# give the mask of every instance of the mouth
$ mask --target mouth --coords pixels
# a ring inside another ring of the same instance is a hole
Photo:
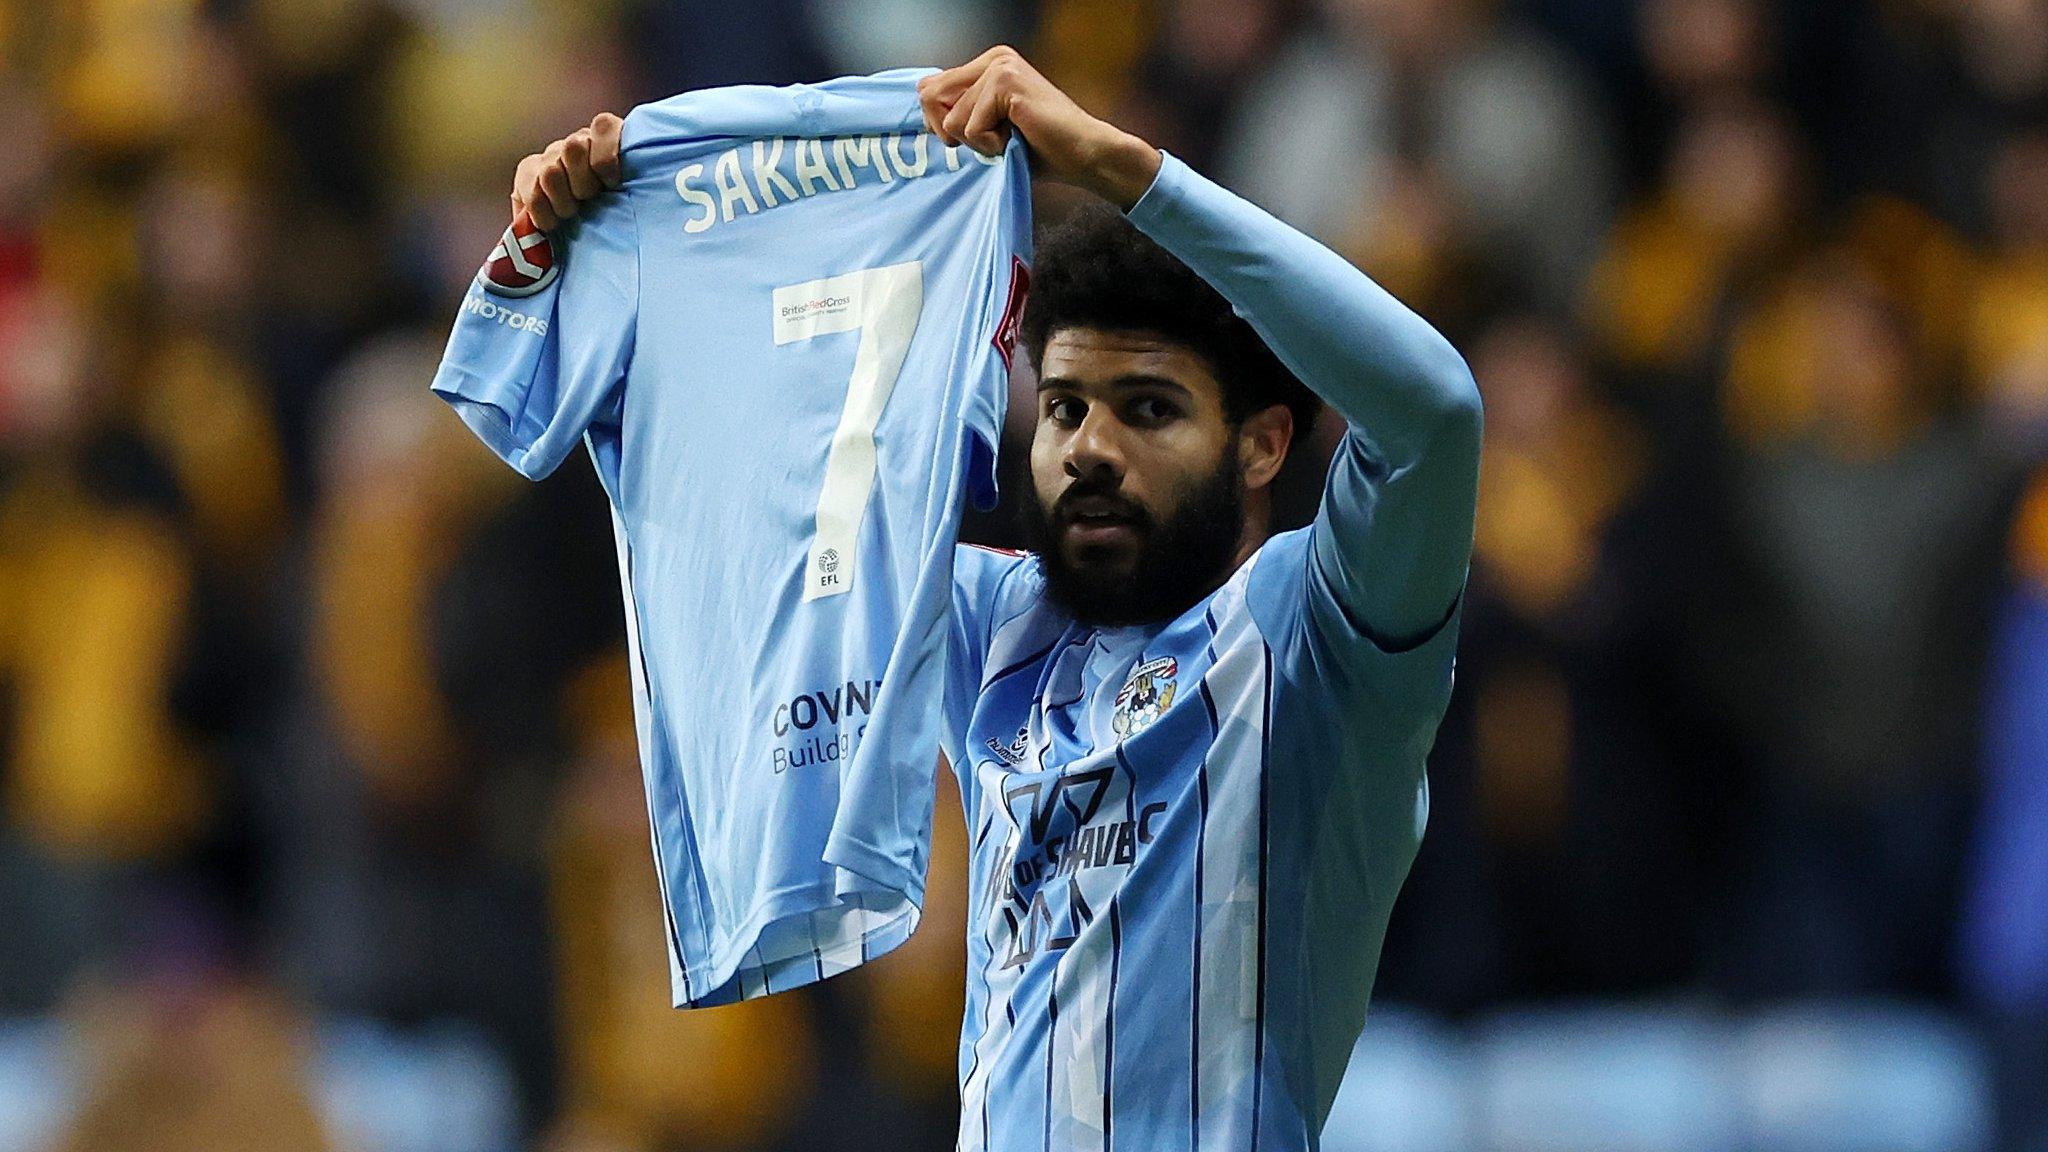
[[[1076,517],[1066,527],[1067,536],[1076,543],[1083,546],[1117,544],[1136,539],[1138,529],[1130,522],[1119,518]]]
[[[1084,491],[1078,494],[1069,491],[1055,506],[1052,517],[1062,542],[1075,553],[1110,551],[1125,552],[1136,548],[1148,529],[1148,520],[1141,505],[1119,493],[1108,491]]]
[[[1065,519],[1064,529],[1068,539],[1081,546],[1118,545],[1136,541],[1140,531],[1138,519],[1120,509],[1103,506],[1083,507],[1073,510]]]

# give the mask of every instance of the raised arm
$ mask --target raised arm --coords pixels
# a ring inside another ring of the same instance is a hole
[[[1128,214],[1131,220],[1224,295],[1286,365],[1347,422],[1313,531],[1314,557],[1351,625],[1383,648],[1397,649],[1421,640],[1446,620],[1461,591],[1471,550],[1480,448],[1481,403],[1464,359],[1435,329],[1336,253],[1166,155],[1157,178]]]
[[[1351,629],[1388,651],[1424,640],[1448,619],[1461,591],[1472,544],[1482,406],[1463,358],[1430,325],[1334,252],[1193,171],[1178,159],[1082,110],[1011,49],[1002,46],[919,82],[927,125],[949,143],[962,142],[984,152],[998,151],[1013,127],[1032,149],[1033,172],[1091,189],[1127,211],[1132,221],[1224,295],[1288,367],[1349,423],[1313,530],[1314,559],[1326,588]]]

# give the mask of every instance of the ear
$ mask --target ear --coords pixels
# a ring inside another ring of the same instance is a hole
[[[1246,488],[1255,491],[1268,486],[1280,470],[1290,447],[1294,429],[1291,412],[1285,405],[1275,404],[1250,415],[1241,423],[1239,437],[1239,467]]]

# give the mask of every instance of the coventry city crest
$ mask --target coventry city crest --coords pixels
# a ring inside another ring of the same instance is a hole
[[[1169,655],[1143,663],[1134,669],[1116,695],[1111,725],[1119,739],[1135,735],[1156,721],[1172,704],[1176,691],[1177,661]]]

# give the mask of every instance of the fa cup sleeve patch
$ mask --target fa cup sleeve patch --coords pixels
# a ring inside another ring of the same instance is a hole
[[[1022,259],[1013,255],[1010,286],[1005,309],[993,336],[993,343],[1001,355],[1006,368],[1010,368],[1019,332],[1022,310],[1028,294],[1029,271]]]

